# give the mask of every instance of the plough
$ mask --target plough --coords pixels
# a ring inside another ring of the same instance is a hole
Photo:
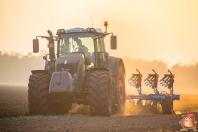
[[[168,88],[169,89],[169,93],[164,91],[161,91],[161,94],[158,90],[158,79],[159,75],[153,69],[154,74],[148,74],[148,77],[145,79],[144,80],[145,85],[151,87],[154,91],[154,93],[152,94],[142,94],[142,75],[139,71],[138,69],[135,70],[139,73],[137,74],[132,74],[132,77],[129,78],[129,84],[137,89],[138,93],[138,95],[130,95],[129,94],[128,99],[132,100],[136,99],[137,100],[137,104],[135,105],[141,105],[141,101],[144,100],[148,100],[152,101],[152,105],[157,107],[157,104],[160,103],[162,107],[162,110],[164,114],[170,114],[174,113],[173,108],[173,101],[176,100],[180,100],[180,95],[178,95],[174,94],[173,86],[174,80],[174,76],[169,70],[167,71],[171,74],[164,74],[164,77],[159,81],[161,85]]]

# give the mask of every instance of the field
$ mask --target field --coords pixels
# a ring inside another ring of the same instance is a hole
[[[148,131],[152,132],[159,131],[159,132],[166,131],[179,131],[181,128],[179,122],[182,118],[182,114],[189,113],[194,113],[197,118],[198,116],[198,96],[191,94],[181,94],[181,101],[174,101],[174,109],[177,114],[169,115],[163,115],[159,110],[156,115],[150,108],[144,109],[142,108],[138,109],[133,106],[127,105],[125,115],[121,116],[105,117],[91,117],[89,114],[89,108],[86,106],[73,105],[72,113],[65,115],[55,115],[41,116],[43,115],[30,116],[28,115],[27,86],[21,85],[8,85],[2,84],[0,87],[0,131],[132,131],[137,132]]]

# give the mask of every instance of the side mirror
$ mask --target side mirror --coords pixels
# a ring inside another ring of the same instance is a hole
[[[111,49],[117,49],[117,36],[111,36],[111,43],[110,41],[111,45]]]
[[[39,51],[39,40],[37,39],[33,39],[33,53],[38,53]]]

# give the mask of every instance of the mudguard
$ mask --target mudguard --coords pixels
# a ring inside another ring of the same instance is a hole
[[[71,74],[69,72],[65,71],[61,72],[54,72],[52,75],[50,83],[49,90],[50,94],[52,92],[68,92],[68,93],[73,91],[74,87],[72,85],[73,80]]]
[[[121,65],[123,69],[124,75],[125,73],[125,67],[122,59],[120,58],[118,58],[110,56],[108,58],[108,68],[110,72],[111,76],[117,75],[119,71],[119,65]]]
[[[31,72],[32,74],[39,73],[49,73],[49,74],[51,73],[47,70],[32,70]]]

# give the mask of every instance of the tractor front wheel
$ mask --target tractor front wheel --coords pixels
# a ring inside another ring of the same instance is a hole
[[[48,112],[48,98],[46,94],[46,92],[49,92],[49,84],[51,76],[49,73],[34,73],[29,77],[28,92],[28,100],[29,114],[34,114],[32,115],[39,114],[47,114]]]
[[[105,71],[99,70],[97,71],[91,71],[88,76],[88,80],[87,81],[89,90],[88,93],[89,104],[90,110],[90,114],[93,116],[111,116],[112,104],[112,98],[111,83],[110,85],[111,79],[108,71]]]

